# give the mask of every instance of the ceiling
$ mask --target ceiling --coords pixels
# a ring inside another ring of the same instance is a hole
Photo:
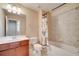
[[[49,11],[61,5],[62,4],[64,3],[21,3],[23,6],[34,10],[37,11],[39,10],[39,8],[43,10],[44,11]]]

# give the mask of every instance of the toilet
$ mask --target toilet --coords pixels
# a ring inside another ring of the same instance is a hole
[[[38,44],[34,44],[34,50],[38,52],[42,50],[42,45],[41,45],[37,43]]]
[[[37,53],[41,52],[42,48],[42,45],[38,43],[37,39],[36,38],[32,38],[30,41],[31,44],[34,51],[39,52]]]

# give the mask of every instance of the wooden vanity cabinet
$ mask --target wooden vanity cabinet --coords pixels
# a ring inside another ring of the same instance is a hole
[[[16,55],[19,56],[29,56],[29,40],[26,41],[26,40],[22,41],[21,41],[20,45],[21,43],[21,47],[16,48]]]
[[[24,40],[22,41],[14,42],[6,44],[0,44],[0,56],[29,56],[29,40]]]

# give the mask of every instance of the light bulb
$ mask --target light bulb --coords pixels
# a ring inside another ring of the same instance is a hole
[[[8,9],[8,12],[12,12],[12,10]]]
[[[13,6],[12,11],[14,13],[18,12],[17,11],[16,6]]]
[[[17,14],[21,14],[21,9],[19,7],[17,10]]]

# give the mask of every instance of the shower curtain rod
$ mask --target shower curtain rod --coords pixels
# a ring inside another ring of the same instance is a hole
[[[66,4],[67,3],[64,3],[60,5],[53,9],[51,10],[54,10]]]

